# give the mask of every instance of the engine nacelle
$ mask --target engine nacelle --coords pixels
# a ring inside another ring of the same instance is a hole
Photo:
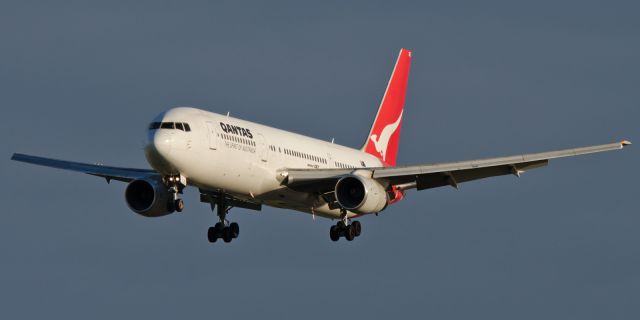
[[[154,179],[145,179],[143,180],[135,180],[130,182],[125,191],[125,199],[127,204],[131,210],[145,217],[157,217],[167,215],[173,212],[171,204],[172,204],[173,198],[168,189],[161,181]]]
[[[389,198],[385,188],[379,183],[372,179],[355,175],[342,177],[337,183],[335,189],[336,200],[340,206],[350,211],[361,214],[376,213],[381,211],[386,208]]]

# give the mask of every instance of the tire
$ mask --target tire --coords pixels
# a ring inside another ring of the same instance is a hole
[[[359,237],[361,234],[362,227],[360,222],[359,221],[355,221],[351,224],[354,229],[355,233],[355,237]]]
[[[230,228],[233,238],[237,238],[239,235],[239,224],[234,222],[230,224]]]
[[[349,241],[350,241],[354,240],[355,236],[355,231],[353,227],[354,226],[348,225],[345,231],[345,238]]]
[[[177,199],[174,201],[174,205],[175,211],[180,212],[182,212],[185,206],[184,203],[185,202],[181,199]]]
[[[209,227],[208,230],[207,234],[208,240],[211,243],[215,243],[218,238],[217,231],[215,227]]]
[[[233,237],[231,229],[227,227],[226,226],[223,230],[222,235],[222,239],[223,237],[224,242],[228,243],[232,241]]]
[[[340,236],[338,228],[336,225],[332,225],[330,229],[330,236],[331,240],[335,242],[339,240]]]
[[[171,199],[167,201],[167,205],[166,207],[168,212],[171,213],[175,212],[175,203],[173,199]]]

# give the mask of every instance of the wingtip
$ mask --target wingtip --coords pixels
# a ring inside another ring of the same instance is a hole
[[[633,144],[630,141],[626,140],[622,140],[620,143],[622,148],[623,147],[629,145]]]

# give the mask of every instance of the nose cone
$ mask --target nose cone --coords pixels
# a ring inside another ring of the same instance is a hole
[[[156,170],[162,173],[168,174],[174,171],[171,162],[171,155],[173,140],[172,134],[164,130],[151,130],[148,135],[147,144],[145,148],[145,155],[150,165]]]

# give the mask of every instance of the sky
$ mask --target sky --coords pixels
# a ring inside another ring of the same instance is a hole
[[[241,224],[241,236],[229,244],[207,243],[205,230],[216,221],[208,206],[199,203],[196,189],[185,192],[186,212],[155,219],[138,216],[127,208],[123,196],[126,185],[85,175],[9,161],[13,151],[108,165],[148,168],[142,150],[147,123],[157,114],[174,106],[198,107],[354,147],[363,144],[400,47],[410,48],[413,54],[398,160],[399,165],[475,159],[606,143],[627,139],[640,142],[640,22],[638,1],[164,1],[5,1],[0,2],[0,102],[3,118],[0,135],[2,149],[0,231],[0,319],[53,318],[77,319],[150,318],[330,318],[541,319],[636,319],[640,317],[640,218],[637,201],[640,151],[633,145],[622,151],[551,161],[548,167],[527,172],[521,177],[501,177],[462,184],[459,190],[444,188],[408,193],[406,199],[376,216],[362,217],[363,234],[353,242],[330,242],[329,231],[332,221],[280,209],[264,208],[260,213],[235,208],[228,218]]]

